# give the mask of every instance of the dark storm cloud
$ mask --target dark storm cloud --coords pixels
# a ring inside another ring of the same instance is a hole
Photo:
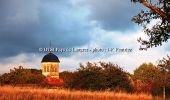
[[[90,9],[91,13],[89,17],[90,17],[91,20],[95,20],[98,21],[102,28],[106,29],[107,30],[112,30],[123,31],[131,29],[129,28],[133,29],[134,28],[134,24],[131,22],[131,18],[137,14],[139,11],[140,13],[141,6],[137,4],[132,3],[130,0],[81,0],[80,4],[82,4],[86,6]]]
[[[88,22],[83,15],[81,15],[83,9],[77,9],[73,7],[72,6],[69,2],[69,0],[1,0],[0,3],[0,54],[0,58],[11,57],[9,56],[14,56],[20,53],[31,53],[38,52],[38,48],[41,47],[48,47],[49,45],[49,41],[51,40],[54,47],[67,47],[80,46],[85,44],[89,42],[90,40],[90,35],[89,33],[90,27],[88,24]]]

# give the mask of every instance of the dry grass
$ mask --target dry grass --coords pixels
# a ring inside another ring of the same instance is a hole
[[[0,87],[0,100],[152,100],[152,99],[151,95],[143,94],[130,94],[119,92],[120,93],[110,92],[99,92],[81,91],[74,90],[58,89],[48,89],[42,88],[24,87],[20,87],[2,86],[4,87]]]

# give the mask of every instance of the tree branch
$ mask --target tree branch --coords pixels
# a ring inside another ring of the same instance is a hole
[[[145,0],[140,0],[140,4],[141,3],[145,6],[152,10],[154,12],[161,16],[161,17],[165,19],[170,23],[170,18],[162,11],[158,9],[149,3]]]

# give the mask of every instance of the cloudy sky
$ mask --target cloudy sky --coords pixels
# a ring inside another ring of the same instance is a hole
[[[130,0],[65,0],[0,0],[0,67],[0,74],[9,71],[9,69],[21,65],[28,68],[34,68],[41,69],[41,60],[44,55],[49,52],[40,52],[38,48],[44,48],[49,47],[50,40],[52,43],[52,47],[59,48],[80,48],[84,49],[103,48],[128,48],[134,50],[131,52],[114,52],[110,53],[106,52],[94,53],[89,52],[83,53],[79,52],[75,53],[71,52],[67,52],[63,53],[59,52],[54,52],[59,58],[61,62],[60,71],[68,70],[69,71],[76,70],[80,63],[93,62],[97,62],[101,61],[110,62],[118,64],[125,70],[132,73],[134,69],[144,62],[150,62],[157,63],[158,60],[166,56],[169,52],[168,43],[167,43],[160,47],[150,49],[147,51],[139,51],[140,44],[136,41],[140,36],[145,37],[141,27],[131,22],[131,18],[138,13],[142,9],[146,9],[140,5],[131,3]]]

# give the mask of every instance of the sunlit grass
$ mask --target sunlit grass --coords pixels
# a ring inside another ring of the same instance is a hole
[[[140,93],[142,94],[129,94],[122,92],[111,92],[107,91],[103,92],[97,91],[99,92],[83,91],[74,90],[60,89],[53,89],[29,87],[20,87],[2,86],[4,87],[0,87],[0,100],[152,100],[152,96],[151,95]]]

